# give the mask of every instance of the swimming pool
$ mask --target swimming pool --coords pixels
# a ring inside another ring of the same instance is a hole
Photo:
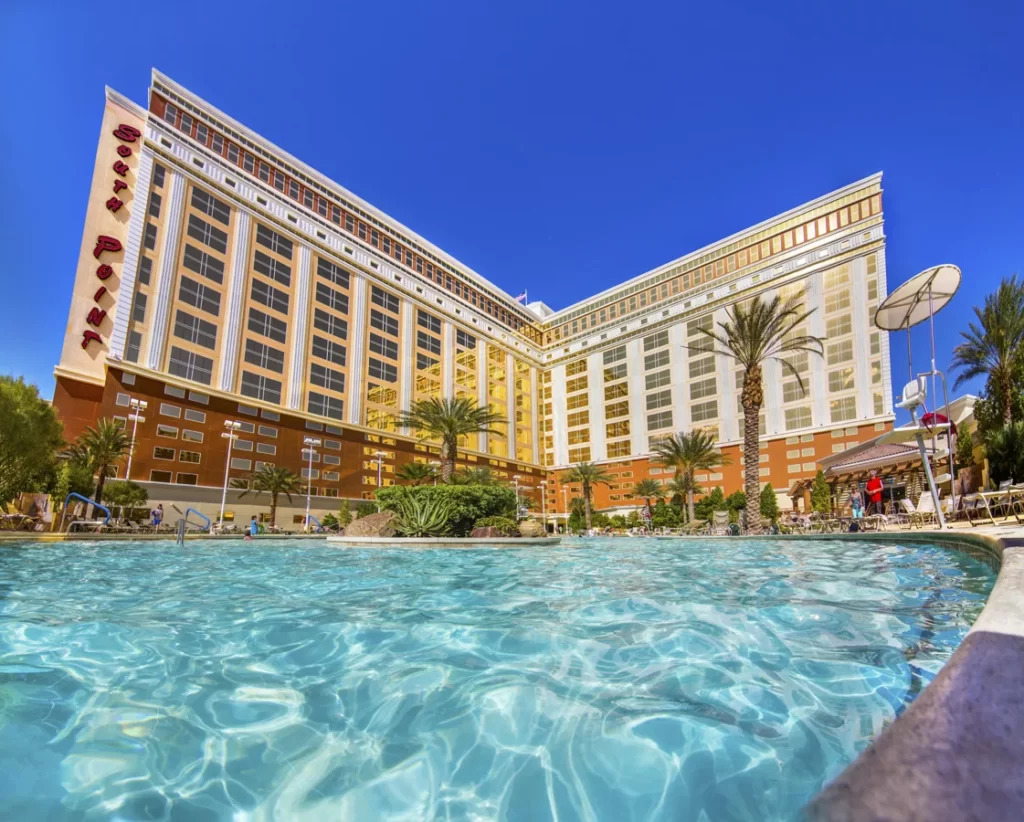
[[[359,820],[788,820],[906,707],[952,653],[983,606],[996,574],[983,562],[956,551],[925,545],[830,541],[567,540],[560,547],[493,550],[351,550],[316,542],[73,543],[0,549],[0,817],[16,819]]]

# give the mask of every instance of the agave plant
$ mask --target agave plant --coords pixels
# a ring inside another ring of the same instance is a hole
[[[406,537],[438,537],[447,535],[451,527],[451,503],[445,500],[409,493],[405,493],[398,498],[393,509],[395,516],[393,524],[399,534]]]

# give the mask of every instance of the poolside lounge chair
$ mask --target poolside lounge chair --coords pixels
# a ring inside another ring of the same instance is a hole
[[[922,527],[934,521],[937,521],[934,501],[930,493],[924,493],[920,498],[917,505],[916,511],[911,517],[910,523],[912,528],[915,524]]]
[[[714,511],[712,514],[712,520],[710,526],[710,535],[728,535],[729,531],[729,511]]]
[[[683,534],[690,536],[707,533],[708,531],[709,524],[707,520],[696,519],[686,524],[680,529]]]

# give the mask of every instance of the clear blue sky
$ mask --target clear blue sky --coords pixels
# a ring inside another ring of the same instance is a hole
[[[1020,2],[969,3],[940,0],[861,3],[781,2],[552,3],[426,2],[223,4],[204,2],[112,4],[0,1],[0,196],[2,204],[0,276],[6,298],[0,372],[24,374],[49,395],[63,335],[107,83],[143,105],[153,66],[414,229],[513,294],[522,289],[558,308],[880,169],[884,171],[889,288],[929,265],[951,261],[964,269],[964,288],[939,321],[939,363],[944,367],[971,308],[1006,275],[1024,268],[1024,63],[1019,54],[1024,11]],[[893,338],[894,373],[901,385],[905,374],[905,340]],[[926,361],[926,333],[915,337],[916,359]]]

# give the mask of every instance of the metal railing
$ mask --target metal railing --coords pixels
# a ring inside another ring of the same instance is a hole
[[[71,499],[77,499],[104,512],[105,518],[103,525],[108,526],[110,522],[111,515],[109,509],[101,504],[78,493],[72,492],[67,495],[64,502],[64,509],[61,520],[61,529],[63,529],[65,519],[67,515],[67,506]],[[67,532],[70,533],[72,528],[77,525],[98,525],[96,520],[83,519],[69,522]]]
[[[183,547],[186,530],[189,525],[197,528],[201,531],[212,531],[212,524],[210,519],[199,511],[190,507],[186,509],[183,517],[178,519],[176,525],[176,544]],[[198,523],[189,522],[188,515],[193,512],[205,522],[205,526],[201,527]]]

